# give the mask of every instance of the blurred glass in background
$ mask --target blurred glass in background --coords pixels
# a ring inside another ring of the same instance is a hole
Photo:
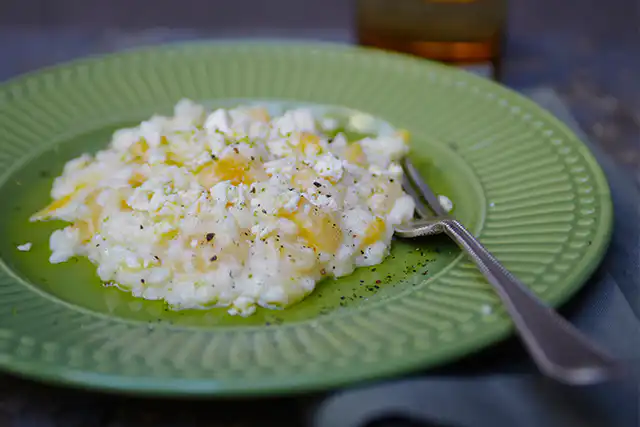
[[[491,68],[490,73],[495,80],[500,78],[501,66],[502,42],[505,32],[507,0],[357,0],[356,15],[356,25],[358,41],[362,45],[398,51],[457,65],[470,65],[487,64]]]

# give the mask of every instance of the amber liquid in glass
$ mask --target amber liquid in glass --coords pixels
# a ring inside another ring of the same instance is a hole
[[[501,51],[506,11],[506,0],[357,0],[357,34],[359,43],[363,45],[407,53],[451,64],[462,65],[489,64],[493,78],[499,79],[501,68]]]

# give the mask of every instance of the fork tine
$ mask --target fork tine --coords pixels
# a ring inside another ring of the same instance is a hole
[[[421,195],[427,203],[428,207],[432,211],[438,216],[445,216],[448,214],[440,204],[436,196],[420,175],[409,159],[405,157],[403,160],[403,168]]]
[[[417,214],[420,218],[427,218],[433,215],[418,192],[407,177],[405,172],[402,178],[403,179],[402,184],[403,190],[414,200],[415,204],[415,210]]]

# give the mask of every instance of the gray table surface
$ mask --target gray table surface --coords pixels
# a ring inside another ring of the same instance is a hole
[[[638,385],[634,379],[590,388],[573,389],[551,383],[536,373],[516,340],[510,340],[497,347],[443,369],[331,394],[261,401],[173,401],[137,399],[56,388],[0,374],[0,427],[97,426],[101,427],[150,426],[262,426],[309,425],[320,427],[352,427],[370,425],[406,426],[424,419],[451,426],[639,426]],[[633,2],[611,1],[605,17],[599,15],[601,3],[591,0],[580,3],[589,18],[575,19],[567,6],[555,8],[553,14],[539,12],[555,5],[549,0],[533,3],[519,0],[512,9],[504,82],[526,94],[574,128],[590,146],[609,178],[617,219],[611,246],[599,270],[574,300],[561,310],[569,319],[618,356],[632,363],[640,360],[640,276],[639,272],[640,222],[640,84],[636,83],[640,61],[635,31],[628,31],[627,24],[635,22]],[[220,26],[220,18],[212,17],[215,24],[202,23],[175,29],[184,17],[180,12],[174,21],[155,10],[150,22],[120,16],[122,0],[115,0],[107,10],[103,2],[85,3],[63,0],[53,9],[43,0],[0,3],[0,81],[33,69],[85,55],[119,50],[144,44],[208,37],[266,36],[348,41],[353,39],[344,2],[327,0],[334,13],[326,14],[327,5],[310,7],[303,15],[296,23],[275,15],[268,17],[269,27],[255,17],[243,19],[244,27]],[[225,9],[226,16],[234,16],[251,0],[237,0],[235,8]],[[90,17],[91,25],[71,17],[70,10]],[[186,5],[203,4],[197,0],[183,0]],[[170,0],[156,2],[162,7]],[[319,8],[312,18],[306,15]]]

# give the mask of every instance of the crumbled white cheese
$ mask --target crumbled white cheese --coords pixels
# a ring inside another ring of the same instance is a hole
[[[209,115],[205,122],[204,127],[210,135],[217,132],[221,132],[227,134],[231,132],[230,121],[229,115],[226,110],[222,109],[218,109]]]
[[[452,202],[447,196],[443,195],[438,195],[438,200],[443,209],[444,209],[448,212],[451,212],[453,208],[453,204]]]
[[[413,199],[409,196],[405,194],[397,199],[392,209],[387,218],[388,222],[392,225],[398,225],[406,222],[410,220],[413,216],[415,207],[415,203]]]
[[[17,246],[17,249],[20,251],[30,251],[31,247],[32,249],[32,244],[31,242],[27,242],[27,243],[20,245]]]
[[[295,191],[287,191],[280,194],[283,203],[282,208],[288,212],[292,212],[297,210],[298,206],[301,196],[299,192]]]
[[[296,109],[288,111],[282,116],[274,120],[274,126],[282,136],[287,136],[294,132],[315,132],[315,120],[310,110],[306,109]]]
[[[387,168],[383,168],[378,165],[374,164],[368,167],[369,172],[375,176],[387,176],[393,178],[399,178],[402,176],[403,172],[402,168],[397,163],[393,162]]]
[[[318,174],[324,178],[328,179],[333,182],[336,182],[340,180],[343,174],[342,161],[336,157],[332,153],[328,153],[318,158],[313,168]]]

